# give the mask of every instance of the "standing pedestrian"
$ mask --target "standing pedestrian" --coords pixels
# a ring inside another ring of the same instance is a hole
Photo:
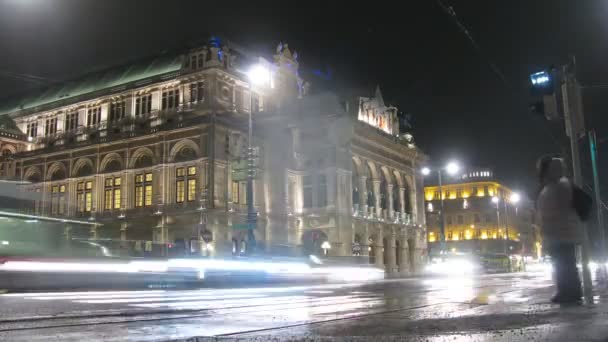
[[[582,295],[581,284],[576,263],[576,246],[582,242],[580,229],[581,221],[573,199],[579,191],[565,175],[565,166],[562,159],[554,156],[546,156],[539,159],[537,166],[539,175],[540,187],[536,204],[540,219],[543,243],[547,248],[553,264],[554,280],[557,292],[551,300],[556,303],[563,303],[580,302]]]

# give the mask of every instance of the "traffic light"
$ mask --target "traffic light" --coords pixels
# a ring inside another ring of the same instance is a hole
[[[561,93],[559,87],[559,75],[559,71],[552,67],[547,70],[536,72],[530,75],[530,93],[536,100],[529,105],[529,108],[533,113],[545,116],[546,120],[555,120],[561,118],[560,108],[558,105],[558,99],[560,99]]]

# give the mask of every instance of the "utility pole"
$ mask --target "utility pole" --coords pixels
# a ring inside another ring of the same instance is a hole
[[[248,236],[247,251],[250,255],[255,249],[256,242],[255,237],[255,231],[257,224],[257,215],[253,202],[254,198],[253,193],[254,189],[253,185],[253,181],[255,174],[255,160],[253,144],[253,124],[252,115],[254,108],[254,94],[252,84],[250,84],[250,105],[248,119],[248,143],[247,166],[246,200],[247,202],[247,226]]]
[[[591,130],[588,135],[589,135],[589,142],[591,157],[593,174],[595,198],[597,214],[598,229],[599,239],[600,243],[601,265],[605,265],[607,258],[606,251],[605,230],[600,191],[598,170],[597,165],[597,143],[595,131]],[[602,267],[602,270],[605,270],[605,267]]]
[[[446,245],[445,226],[444,203],[442,187],[442,174],[441,169],[437,169],[438,177],[438,185],[440,201],[440,218],[439,216],[440,224],[440,255],[444,255],[446,252]]]
[[[561,86],[563,101],[563,108],[566,132],[570,140],[572,165],[574,182],[576,185],[582,188],[583,182],[581,169],[578,137],[584,133],[583,111],[580,93],[580,87],[576,79],[576,61],[573,56],[571,63],[563,66],[562,71],[563,82]],[[583,276],[583,285],[585,298],[590,302],[592,299],[592,282],[589,267],[589,242],[587,224],[583,222],[581,224],[582,244],[581,253]]]

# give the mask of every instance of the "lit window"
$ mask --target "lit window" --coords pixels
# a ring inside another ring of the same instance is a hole
[[[188,182],[188,201],[194,201],[196,198],[196,179],[189,179]]]
[[[198,82],[190,84],[190,102],[200,102],[204,100],[204,83],[202,82]]]
[[[28,137],[34,138],[37,137],[38,123],[36,122],[32,122],[27,124],[27,128],[26,129]]]
[[[239,185],[239,203],[244,205],[247,204],[247,187],[246,182],[240,182]]]
[[[149,206],[152,205],[152,196],[153,192],[152,189],[152,185],[146,185],[145,188],[145,200],[144,202],[145,206]]]
[[[185,199],[184,180],[177,180],[176,183],[176,202],[179,203],[183,203]]]
[[[136,175],[135,180],[135,207],[149,206],[152,205],[152,196],[153,192],[152,183],[153,178],[152,173],[148,173],[144,174],[140,174]]]
[[[144,115],[150,113],[152,109],[152,96],[151,94],[147,94],[145,95],[141,95],[136,98],[135,115],[136,116]]]
[[[163,110],[175,108],[179,106],[179,90],[177,89],[170,89],[172,90],[167,90],[162,92],[161,110],[162,109]]]
[[[90,212],[92,209],[92,181],[87,181],[85,182],[79,182],[77,185],[77,210],[81,213],[86,212]]]
[[[304,202],[303,205],[304,208],[312,208],[313,206],[313,187],[312,178],[310,175],[306,175],[304,176],[303,177],[303,198]]]
[[[327,180],[326,175],[323,174],[318,176],[317,200],[317,207],[325,207],[327,204]]]
[[[231,199],[233,203],[238,203],[239,201],[239,183],[238,181],[234,181],[232,182],[231,191]]]
[[[87,126],[93,126],[99,124],[101,120],[101,106],[98,106],[94,107],[88,108],[87,113]]]
[[[51,215],[65,215],[66,200],[65,195],[66,185],[56,185],[52,187],[51,194]]]
[[[114,102],[110,103],[109,114],[108,121],[112,122],[113,121],[121,120],[125,117],[126,109],[126,102],[124,101],[120,101],[118,102]]]
[[[182,203],[186,200],[190,202],[196,200],[196,183],[197,185],[196,176],[197,170],[195,166],[191,166],[186,168],[180,167],[176,169],[176,203]]]
[[[434,208],[432,203],[428,203],[427,206],[428,213],[429,212],[433,212]]]
[[[55,134],[57,131],[57,118],[55,117],[53,118],[47,119],[45,122],[45,136],[47,136]]]
[[[65,131],[75,130],[78,126],[78,114],[77,110],[72,112],[66,114],[65,128]]]
[[[121,191],[120,187],[121,183],[121,177],[115,177],[113,178],[105,178],[104,201],[104,210],[118,209],[122,208],[121,207]]]

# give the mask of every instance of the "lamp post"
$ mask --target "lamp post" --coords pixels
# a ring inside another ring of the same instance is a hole
[[[440,255],[444,254],[446,250],[445,233],[445,227],[444,204],[442,186],[442,171],[445,170],[450,175],[454,175],[460,170],[460,166],[455,162],[450,162],[443,168],[436,168],[432,169],[428,167],[424,167],[421,171],[424,176],[428,176],[433,171],[437,172],[440,203],[439,222],[440,220]]]
[[[254,230],[255,231],[257,224],[257,213],[255,210],[253,200],[253,181],[255,174],[255,159],[252,138],[253,140],[253,126],[252,115],[254,108],[254,94],[253,90],[255,85],[259,86],[270,84],[270,70],[262,64],[254,64],[247,73],[249,81],[250,99],[250,106],[248,116],[248,137],[247,170],[246,196],[247,206],[247,221],[248,241],[247,246],[249,251],[254,251],[256,243]]]
[[[521,233],[519,230],[519,221],[517,217],[518,212],[517,203],[520,201],[521,197],[518,192],[514,192],[509,196],[509,201],[513,206],[515,210],[515,223],[517,224],[519,233]],[[523,243],[520,238],[520,242],[522,245],[522,250],[521,252],[522,260],[524,260],[524,254],[525,248]],[[505,216],[508,217],[507,209],[507,205],[505,200]],[[508,232],[508,225],[507,228],[507,242],[509,237]],[[525,264],[525,261],[522,261],[523,264]]]

